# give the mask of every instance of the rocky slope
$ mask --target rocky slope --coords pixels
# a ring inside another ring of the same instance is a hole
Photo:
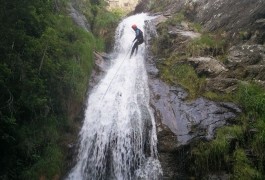
[[[214,137],[216,129],[226,124],[230,124],[242,111],[234,104],[225,102],[214,102],[203,98],[187,101],[187,92],[180,86],[174,83],[169,85],[161,80],[161,69],[157,68],[160,64],[175,61],[171,65],[176,66],[186,64],[193,67],[199,77],[206,77],[203,90],[207,92],[222,93],[231,93],[236,91],[240,83],[246,81],[255,81],[261,85],[265,85],[265,52],[265,48],[264,44],[265,40],[265,2],[261,0],[254,1],[250,0],[242,1],[232,0],[182,0],[168,1],[165,3],[158,1],[149,1],[145,0],[136,7],[135,12],[150,11],[158,17],[150,24],[146,26],[151,36],[146,38],[150,44],[149,49],[153,49],[154,43],[153,39],[158,39],[158,43],[155,44],[157,52],[150,52],[147,56],[147,65],[150,81],[150,86],[152,97],[152,105],[155,112],[157,123],[160,158],[164,172],[164,179],[184,179],[188,177],[190,155],[191,147],[199,141],[208,141]],[[210,36],[208,40],[215,43],[203,42],[196,39]],[[222,178],[226,179],[230,177],[223,174]],[[157,29],[158,35],[152,30]],[[209,177],[217,177],[214,175]]]

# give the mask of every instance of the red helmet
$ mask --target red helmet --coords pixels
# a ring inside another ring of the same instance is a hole
[[[137,27],[134,23],[132,26],[133,29],[136,29]]]

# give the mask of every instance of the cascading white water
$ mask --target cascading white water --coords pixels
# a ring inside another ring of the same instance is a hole
[[[105,76],[92,91],[88,99],[84,122],[83,126],[80,132],[80,145],[76,164],[68,175],[67,180],[75,180],[116,179],[120,180],[141,179],[159,179],[162,173],[161,167],[157,158],[156,143],[157,143],[154,117],[149,105],[149,92],[147,79],[147,75],[144,62],[145,44],[139,46],[138,54],[129,59],[130,52],[135,33],[130,26],[135,23],[140,29],[144,31],[144,21],[152,19],[146,14],[139,14],[124,19],[119,25],[116,31],[116,38],[115,53],[117,57],[111,60],[113,64],[108,71]]]

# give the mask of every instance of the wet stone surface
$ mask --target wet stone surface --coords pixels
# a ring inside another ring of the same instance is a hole
[[[163,132],[163,129],[169,128],[176,136],[178,146],[187,144],[194,139],[204,139],[209,140],[213,138],[215,129],[224,125],[225,125],[228,120],[235,118],[237,113],[240,113],[240,109],[231,103],[219,103],[208,100],[204,98],[199,98],[195,100],[187,103],[184,99],[187,94],[180,88],[174,88],[169,86],[160,80],[156,79],[151,79],[149,84],[151,91],[151,103],[155,110],[155,114],[157,118],[158,122],[158,134]]]

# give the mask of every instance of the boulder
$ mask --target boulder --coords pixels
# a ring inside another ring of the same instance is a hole
[[[258,44],[252,45],[245,44],[243,45],[239,45],[231,47],[228,52],[228,62],[233,65],[239,65],[246,66],[250,65],[261,64],[265,65],[265,46],[263,45],[256,45]]]
[[[188,58],[188,62],[192,64],[196,71],[196,72],[199,76],[203,76],[204,75],[208,77],[215,77],[221,73],[224,72],[228,71],[228,69],[219,61],[213,58],[209,57],[190,57],[192,58]]]
[[[243,44],[245,45],[240,45],[234,46],[229,49],[227,67],[229,68],[231,77],[235,77],[240,79],[255,80],[259,80],[264,81],[265,79],[265,46],[263,45],[256,45],[258,44],[253,45]]]
[[[206,91],[210,91],[222,93],[228,93],[233,92],[237,89],[239,82],[239,80],[234,78],[224,78],[218,77],[216,78],[207,78],[206,81]]]

